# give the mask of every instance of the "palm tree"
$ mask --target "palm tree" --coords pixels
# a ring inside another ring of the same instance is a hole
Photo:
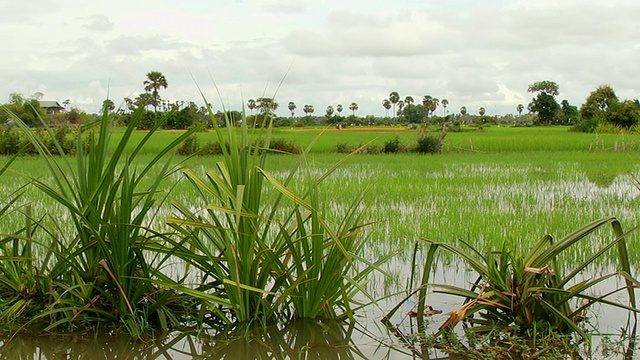
[[[255,109],[257,105],[255,100],[253,99],[249,99],[247,102],[247,106],[250,110],[252,116],[253,109]]]
[[[154,107],[154,111],[157,111],[157,107],[160,103],[159,88],[168,88],[168,83],[166,77],[160,72],[156,71],[152,71],[146,74],[147,78],[144,82],[145,87],[144,88],[146,92],[151,92],[151,103]]]
[[[295,103],[293,102],[289,102],[288,106],[288,110],[289,109],[291,113],[291,117],[295,116],[294,115],[294,111],[297,107]]]
[[[353,113],[353,116],[355,116],[356,112],[359,108],[358,104],[356,102],[352,102],[349,106],[349,111],[350,109]]]
[[[432,106],[431,111],[432,115],[436,113],[435,112],[437,108],[439,105],[439,99],[435,98],[433,98],[432,101]]]
[[[393,112],[395,118],[396,110],[396,105],[400,99],[398,92],[394,91],[389,94],[389,100],[393,106]]]
[[[334,111],[334,110],[333,106],[329,105],[331,106],[327,106],[326,111],[326,115],[327,117],[331,117],[333,115]]]
[[[443,99],[441,102],[441,104],[443,107],[443,116],[444,116],[448,115],[446,113],[447,110],[446,110],[449,103],[447,99]]]
[[[403,107],[404,109],[405,102],[403,100],[399,100],[397,104],[398,106],[398,110],[397,115],[400,115],[402,112]]]
[[[279,105],[275,100],[274,98],[261,97],[256,100],[256,107],[258,108],[260,113],[264,115],[274,116],[275,115],[275,111],[279,106]]]
[[[406,96],[404,100],[405,105],[412,105],[414,102],[414,98],[411,96]]]
[[[315,111],[313,110],[315,110],[313,105],[307,105],[309,104],[305,105],[304,104],[303,110],[307,116],[311,116],[309,115]]]
[[[518,113],[518,117],[520,117],[522,112],[524,109],[524,105],[522,104],[518,104],[516,107],[516,109]]]
[[[382,101],[382,105],[385,109],[386,116],[388,117],[388,112],[392,105],[391,101],[389,99],[385,99]]]
[[[484,115],[486,111],[484,107],[480,107],[478,111],[479,115],[482,116]]]
[[[69,109],[69,106],[71,101],[70,99],[66,99],[62,104],[64,105],[66,111],[70,110]]]
[[[422,103],[427,115],[428,116],[429,116],[432,110],[431,110],[433,107],[433,97],[429,95],[424,95]]]
[[[343,106],[340,104],[339,103],[336,107],[336,111],[337,111],[339,116],[341,116],[341,112],[343,111]]]
[[[460,109],[460,114],[463,116],[467,114],[467,110],[466,106],[462,106]]]

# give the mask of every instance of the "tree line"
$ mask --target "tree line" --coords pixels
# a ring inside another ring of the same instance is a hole
[[[275,112],[280,106],[276,99],[267,97],[249,99],[246,104],[249,114],[235,110],[214,113],[215,121],[224,126],[227,118],[237,123],[244,120],[253,126],[271,125],[278,126],[339,125],[344,126],[357,126],[439,124],[447,122],[467,124],[508,123],[534,125],[570,125],[573,130],[585,132],[627,130],[635,128],[640,118],[640,104],[638,100],[620,100],[611,86],[603,84],[591,92],[579,109],[565,100],[558,102],[559,86],[556,82],[546,80],[531,83],[526,90],[534,96],[528,105],[518,104],[515,108],[517,115],[487,116],[485,107],[477,107],[477,114],[471,114],[465,106],[461,106],[458,112],[449,110],[449,100],[426,95],[417,103],[411,95],[401,97],[397,91],[391,91],[381,103],[387,115],[383,118],[372,116],[358,117],[359,104],[352,102],[346,107],[341,104],[327,106],[323,114],[315,114],[315,105],[305,103],[301,109],[305,116],[296,116],[297,104],[291,100],[287,105],[290,117],[278,117]],[[186,129],[192,126],[211,126],[210,105],[200,106],[193,102],[164,100],[160,91],[170,86],[166,78],[160,71],[149,71],[143,83],[145,91],[133,98],[125,97],[120,108],[110,99],[103,100],[102,107],[104,111],[118,115],[113,119],[117,124],[126,126],[130,120],[133,112],[141,108],[145,110],[137,126],[141,129],[150,129],[164,117],[164,127],[170,129]],[[11,120],[10,112],[20,117],[27,125],[36,126],[44,119],[54,125],[75,125],[95,120],[96,115],[90,115],[74,109],[68,109],[69,100],[65,100],[65,111],[58,114],[47,115],[39,105],[43,93],[37,93],[28,98],[18,93],[11,93],[7,104],[0,107],[0,124]]]

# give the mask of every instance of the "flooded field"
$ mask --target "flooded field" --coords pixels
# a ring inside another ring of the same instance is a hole
[[[407,316],[416,300],[407,302],[392,320],[399,331],[390,331],[379,320],[418,284],[410,283],[411,261],[415,241],[420,238],[453,243],[461,239],[480,249],[499,248],[504,241],[525,252],[546,233],[558,238],[593,220],[609,215],[616,216],[626,230],[640,224],[638,189],[631,178],[639,172],[635,161],[625,154],[612,154],[606,163],[581,152],[575,156],[544,154],[502,155],[501,159],[489,154],[468,156],[355,156],[322,184],[322,205],[336,214],[342,214],[361,191],[367,191],[360,208],[363,218],[372,222],[366,229],[366,257],[373,260],[388,254],[397,254],[381,266],[388,276],[376,273],[361,284],[377,302],[357,309],[354,318],[346,324],[329,321],[298,321],[269,328],[266,334],[259,328],[219,329],[194,333],[188,331],[171,333],[154,339],[131,341],[129,337],[82,334],[74,336],[18,336],[5,338],[0,348],[0,358],[77,359],[87,358],[160,359],[214,358],[227,359],[382,359],[443,358],[445,354],[425,351],[412,336],[414,319]],[[591,330],[595,335],[591,344],[592,358],[622,359],[626,342],[619,340],[628,314],[602,306],[588,315]],[[436,260],[433,282],[463,286],[473,281],[475,274],[458,259],[442,254]],[[429,293],[426,302],[444,313],[428,319],[434,330],[445,320],[448,313],[460,305],[459,300]],[[203,206],[177,173],[168,179],[177,183],[170,193],[171,200],[178,199],[195,209]],[[305,173],[321,172],[335,161],[336,156],[310,157]],[[604,256],[596,262],[586,278],[615,268],[616,257]],[[635,277],[640,256],[637,233],[631,233],[627,240]],[[161,227],[174,210],[166,203],[147,221]],[[51,211],[55,205],[38,196],[30,197],[30,190],[22,201],[37,205],[34,211]],[[274,175],[284,174],[291,163],[286,157],[279,157],[270,164]],[[186,165],[202,174],[210,168],[211,160],[198,159]],[[611,232],[599,231],[591,237],[593,246],[611,239]],[[569,252],[567,262],[579,261],[583,252],[579,246]],[[184,268],[164,268],[167,273],[184,273]],[[601,286],[602,291],[619,284],[613,280]],[[367,297],[358,297],[365,303],[372,302]],[[604,342],[598,332],[607,336]],[[198,278],[197,272],[187,275]]]

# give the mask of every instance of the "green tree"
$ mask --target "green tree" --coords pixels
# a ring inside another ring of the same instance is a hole
[[[447,114],[447,108],[449,104],[449,101],[447,99],[443,99],[441,102],[441,104],[443,108],[443,116],[446,116]]]
[[[553,123],[557,115],[560,108],[559,104],[556,102],[555,98],[559,93],[559,88],[558,84],[552,81],[544,80],[546,81],[540,81],[529,85],[527,91],[531,93],[537,93],[537,95],[528,106],[530,112],[538,114],[538,123],[546,125],[549,125]]]
[[[424,106],[419,105],[409,104],[404,106],[403,113],[404,117],[408,123],[422,123],[426,116],[426,111]]]
[[[109,113],[113,112],[114,109],[115,111],[115,104],[112,100],[108,99],[105,99],[102,104],[102,109],[107,111]]]
[[[613,106],[620,102],[615,92],[611,86],[607,85],[603,85],[591,92],[580,109],[580,114],[582,118],[587,120],[594,119],[601,121],[605,120],[607,111]]]
[[[411,96],[406,96],[404,100],[405,105],[409,105],[414,104],[414,98]]]
[[[460,113],[462,117],[463,116],[467,114],[467,110],[466,106],[462,106],[460,109]]]
[[[46,121],[48,118],[44,109],[40,105],[38,99],[34,97],[27,99],[20,93],[11,93],[10,96],[9,103],[0,107],[0,123],[4,123],[16,116],[29,126],[36,126],[41,124],[41,121]],[[38,94],[37,92],[34,96]]]
[[[389,99],[385,99],[382,101],[382,105],[385,110],[386,115],[388,118],[388,114],[390,108],[391,110],[392,105],[391,101]]]
[[[607,121],[619,127],[628,129],[638,124],[640,117],[640,104],[638,101],[627,100],[610,104],[607,114]]]
[[[570,105],[567,99],[561,101],[561,108],[560,125],[573,125],[577,123],[579,119],[579,112],[576,106]]]
[[[315,111],[314,106],[312,105],[307,104],[303,106],[303,112],[308,116]]]
[[[518,116],[520,117],[522,113],[522,112],[524,109],[524,105],[522,104],[518,104],[516,107],[516,111],[518,112]]]
[[[480,107],[478,111],[478,112],[480,116],[484,116],[485,112],[486,114],[486,109],[484,107]]]
[[[327,105],[326,111],[326,115],[327,117],[331,117],[333,115],[334,111],[334,110],[333,106],[329,105],[328,107]]]
[[[253,113],[254,108],[255,109],[257,105],[255,100],[253,99],[249,99],[247,102],[247,106],[250,110],[250,115],[254,114]]]
[[[396,111],[396,106],[400,99],[399,93],[395,91],[394,91],[389,94],[389,100],[393,107],[393,117],[395,117]]]
[[[292,117],[294,116],[294,112],[297,107],[295,103],[292,101],[288,103],[288,108],[291,114],[291,118]]]
[[[275,100],[274,98],[261,97],[256,100],[256,106],[258,109],[260,114],[264,115],[275,116],[275,112],[279,106],[279,105]]]
[[[338,115],[341,116],[341,112],[343,111],[343,107],[342,104],[338,104],[336,107],[336,112],[338,112]]]
[[[352,112],[352,116],[356,117],[356,112],[359,108],[358,104],[356,102],[352,102],[349,106],[349,110],[353,111]]]
[[[151,105],[153,105],[155,111],[157,111],[157,108],[160,103],[161,99],[159,93],[160,88],[167,88],[168,84],[167,80],[161,72],[157,71],[152,71],[146,74],[147,80],[144,81],[144,90],[151,93]]]

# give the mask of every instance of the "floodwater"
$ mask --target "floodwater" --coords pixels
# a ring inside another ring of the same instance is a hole
[[[133,341],[128,337],[84,334],[40,336],[20,335],[0,339],[0,359],[381,359],[392,360],[415,359],[448,359],[447,355],[432,350],[424,351],[417,342],[415,322],[408,314],[414,304],[410,301],[406,302],[391,320],[393,329],[388,329],[381,321],[382,317],[405,297],[411,257],[408,249],[385,267],[396,277],[391,281],[380,278],[374,280],[366,287],[379,302],[359,310],[354,323],[298,321],[282,326],[275,326],[267,329],[242,327],[223,331],[179,332],[144,340]],[[540,213],[570,211],[573,204],[597,204],[602,208],[622,204],[614,209],[616,216],[636,218],[635,201],[638,191],[633,185],[614,176],[595,174],[557,181],[546,181],[544,171],[536,174],[536,169],[514,169],[478,167],[473,169],[460,169],[456,171],[475,174],[480,177],[490,177],[497,173],[507,176],[509,171],[523,171],[544,178],[527,187],[503,181],[480,183],[464,202],[480,202],[487,207],[487,212],[498,215],[520,211],[521,219],[536,215],[522,212],[520,201],[527,201],[527,210]],[[596,330],[607,336],[593,336],[589,351],[593,359],[627,359],[640,358],[639,354],[623,355],[629,344],[624,331],[629,314],[610,307],[595,307],[590,315],[590,324],[595,334]],[[443,214],[450,210],[438,204],[432,192],[428,201],[420,201],[374,204],[371,209],[388,212],[397,210],[395,221],[415,225],[415,216],[422,211],[429,213],[436,207]],[[433,282],[462,286],[473,282],[474,276],[464,265],[449,261],[442,261],[434,275]],[[429,318],[430,330],[434,331],[446,318],[448,313],[461,305],[458,299],[430,293],[426,302],[444,313]],[[422,233],[426,227],[443,228],[439,218],[423,219],[418,227],[409,230],[390,227],[387,222],[380,225],[378,236],[388,236],[395,232],[408,233],[407,237],[412,237],[411,231]],[[446,168],[442,173],[433,175],[444,180],[460,175]],[[619,285],[619,280],[612,280],[601,285],[600,292]],[[372,249],[372,253],[385,253],[389,244],[378,244],[385,249]],[[429,208],[417,209],[418,204],[428,204]],[[359,171],[352,176],[361,176],[363,172]],[[460,220],[469,215],[460,214]],[[604,271],[602,267],[594,272]]]

